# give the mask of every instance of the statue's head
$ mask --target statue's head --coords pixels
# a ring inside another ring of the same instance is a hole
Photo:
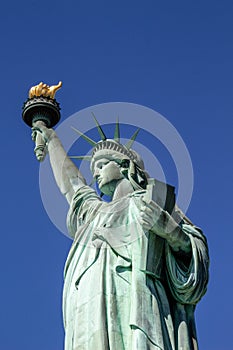
[[[73,129],[77,132],[85,139],[94,146],[92,152],[92,156],[77,156],[72,158],[86,159],[91,161],[90,166],[93,176],[97,182],[100,190],[104,194],[113,195],[117,184],[119,181],[125,179],[129,181],[133,189],[136,190],[145,189],[147,182],[147,175],[144,169],[144,163],[138,153],[131,149],[131,147],[139,131],[137,130],[126,145],[121,144],[119,140],[119,126],[117,122],[114,139],[107,139],[101,127],[95,117],[94,117],[102,141],[96,142],[80,132],[76,129]]]
[[[106,139],[106,140],[98,142],[94,148],[92,153],[91,164],[91,170],[94,178],[95,178],[102,193],[109,195],[112,195],[119,180],[125,179],[130,182],[134,190],[143,189],[146,187],[147,181],[147,176],[144,169],[144,165],[143,161],[136,151],[129,149],[115,140],[110,139]]]

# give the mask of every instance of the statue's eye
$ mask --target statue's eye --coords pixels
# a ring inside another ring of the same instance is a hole
[[[108,161],[98,164],[98,169],[101,169],[109,163],[109,161]]]

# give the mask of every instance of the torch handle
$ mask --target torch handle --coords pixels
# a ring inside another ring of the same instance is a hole
[[[46,154],[46,145],[44,140],[43,137],[40,132],[37,132],[36,135],[35,141],[35,145],[34,152],[38,161],[42,162],[45,158]],[[46,124],[42,121],[38,121],[32,124],[34,125],[32,126],[36,127],[38,122],[38,124],[46,126]]]

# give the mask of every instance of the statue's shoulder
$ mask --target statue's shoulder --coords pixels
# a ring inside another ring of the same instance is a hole
[[[103,202],[102,201],[101,199],[94,189],[87,185],[83,185],[76,191],[72,199],[71,206],[75,205],[75,207],[79,206],[83,203],[88,201],[89,202],[94,200]]]

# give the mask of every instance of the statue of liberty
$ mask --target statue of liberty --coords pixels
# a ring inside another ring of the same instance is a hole
[[[77,167],[67,155],[58,137],[52,128],[47,128],[43,122],[37,121],[33,129],[34,136],[40,133],[46,145],[55,179],[58,186],[70,205],[67,220],[68,229],[73,241],[65,266],[64,277],[63,310],[65,333],[65,350],[198,350],[194,314],[195,306],[205,293],[208,280],[208,266],[209,262],[207,243],[202,231],[190,222],[175,204],[171,187],[149,178],[141,158],[132,148],[137,131],[126,146],[121,143],[119,137],[119,124],[116,124],[114,139],[108,139],[98,121],[94,119],[102,140],[96,142],[83,135],[94,146],[90,158],[90,168],[102,194],[110,196],[111,202],[105,201],[88,185]],[[156,199],[156,193],[162,189],[167,190],[165,204]]]

